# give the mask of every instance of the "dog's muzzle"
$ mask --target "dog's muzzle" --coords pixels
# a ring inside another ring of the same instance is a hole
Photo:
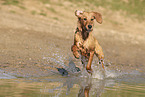
[[[92,27],[92,25],[88,25],[88,28],[91,29]]]
[[[87,25],[89,26],[85,26],[84,29],[85,31],[89,33],[90,32],[93,30],[92,27],[92,25]]]
[[[88,32],[88,33],[92,31],[92,25],[87,25],[89,26],[86,28],[89,28],[85,30]]]

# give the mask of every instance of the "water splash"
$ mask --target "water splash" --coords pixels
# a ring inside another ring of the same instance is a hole
[[[112,78],[110,79],[119,78],[124,78],[128,77],[130,78],[133,77],[131,78],[139,76],[142,74],[140,72],[136,70],[123,71],[116,69],[118,70],[110,70],[110,69],[106,67],[104,71],[103,67],[102,69],[101,66],[95,66],[95,68],[93,68],[93,72],[94,70],[92,77],[93,78],[101,79],[101,80],[105,79],[109,79]]]
[[[74,61],[72,61],[72,58],[67,56],[61,55],[60,54],[56,52],[57,53],[53,53],[47,57],[43,57],[44,60],[47,60],[48,64],[44,64],[46,65],[52,67],[50,68],[54,68],[59,69],[57,68],[62,69],[63,69],[63,71],[65,70],[70,73],[67,75],[78,75],[76,74],[80,73],[81,69],[80,71],[80,68],[76,67],[76,63],[75,65]],[[51,71],[55,73],[57,71],[52,70]]]
[[[135,71],[126,71],[128,72],[117,70],[110,70],[109,68],[105,67],[105,71],[96,61],[93,61],[92,66],[93,72],[92,76],[87,72],[85,68],[83,68],[83,66],[81,62],[80,63],[81,69],[82,67],[81,71],[79,70],[78,72],[78,68],[77,66],[74,62],[71,57],[67,58],[69,56],[59,55],[59,53],[53,53],[51,56],[47,57],[43,57],[43,59],[46,59],[48,63],[47,65],[50,65],[48,64],[53,63],[53,67],[52,65],[53,68],[62,67],[69,72],[69,75],[78,76],[86,78],[100,79],[101,80],[111,78],[117,78],[127,76],[137,75],[141,74],[139,72],[134,70]],[[85,66],[87,64],[86,62]]]

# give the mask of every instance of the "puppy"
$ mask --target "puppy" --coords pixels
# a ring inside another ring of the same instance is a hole
[[[75,56],[75,58],[79,59],[81,54],[81,58],[85,57],[85,58],[87,62],[87,66],[86,67],[83,61],[84,60],[81,60],[83,65],[86,69],[86,70],[89,71],[87,72],[92,74],[92,70],[91,66],[94,54],[98,57],[99,61],[99,64],[101,64],[104,70],[103,59],[104,61],[104,55],[101,47],[97,40],[93,37],[92,33],[94,24],[94,20],[96,20],[100,25],[102,22],[102,17],[100,13],[96,12],[85,12],[76,10],[75,13],[75,14],[78,18],[78,21],[76,31],[74,35],[74,43],[71,48],[72,51],[74,56]]]

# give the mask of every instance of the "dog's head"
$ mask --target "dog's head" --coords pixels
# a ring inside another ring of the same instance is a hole
[[[78,23],[79,29],[89,32],[93,30],[94,22],[95,19],[98,23],[100,23],[101,25],[102,21],[102,17],[100,13],[96,12],[88,12],[76,10],[75,13],[75,14],[78,18]]]

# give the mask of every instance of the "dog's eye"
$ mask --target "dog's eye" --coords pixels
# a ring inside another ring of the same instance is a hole
[[[84,18],[85,21],[88,19]]]
[[[92,22],[94,19],[91,19]]]

